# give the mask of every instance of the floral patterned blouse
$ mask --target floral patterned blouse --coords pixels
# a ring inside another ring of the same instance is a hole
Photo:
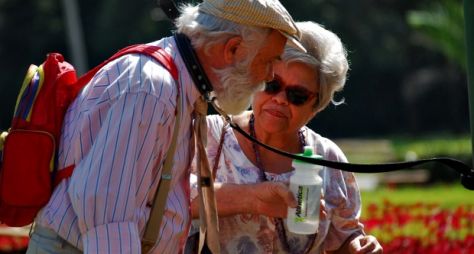
[[[359,221],[361,202],[359,190],[353,174],[330,168],[325,168],[319,172],[323,180],[323,188],[326,218],[320,220],[317,236],[297,235],[286,231],[287,239],[291,253],[303,253],[308,241],[314,241],[308,253],[320,253],[324,250],[337,250],[349,236],[356,232],[363,234],[363,226]],[[273,220],[266,216],[245,214],[219,218],[221,252],[232,254],[240,253],[244,254],[261,253],[286,253],[281,244]],[[249,184],[259,182],[259,169],[245,156],[240,147],[231,127],[227,125],[225,129],[225,137],[217,171],[216,182],[243,184]],[[336,144],[326,138],[322,137],[307,127],[303,127],[306,144],[313,146],[317,154],[322,155],[324,159],[338,161],[347,161],[345,156]],[[208,128],[208,139],[207,150],[211,169],[215,160],[224,123],[223,119],[217,115],[207,116]],[[278,174],[264,172],[268,180],[289,183],[289,178],[293,172]],[[191,199],[195,199],[197,195],[197,183],[195,175],[195,167],[193,162],[192,170],[195,177],[191,176]],[[198,230],[199,221],[195,219],[192,230]]]

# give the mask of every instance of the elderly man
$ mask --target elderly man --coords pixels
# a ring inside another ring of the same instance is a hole
[[[175,81],[167,70],[159,63],[146,55],[130,54],[111,62],[101,69],[71,105],[65,118],[59,149],[58,163],[60,169],[75,164],[73,175],[57,186],[50,201],[38,214],[27,253],[141,253],[140,242],[150,211],[149,205],[160,181],[164,159],[170,145],[176,119],[175,115],[176,105],[181,102],[182,109],[169,193],[160,228],[152,253],[181,253],[185,243],[190,224],[188,170],[194,152],[192,124],[196,102],[203,97],[215,97],[218,105],[227,113],[234,114],[247,108],[252,94],[265,82],[273,79],[273,62],[278,59],[287,41],[298,46],[299,32],[287,10],[276,0],[205,0],[200,5],[182,7],[182,13],[176,21],[177,35],[149,43],[164,49],[172,58],[178,69],[179,80]],[[196,80],[209,80],[212,85],[196,84]],[[178,92],[183,99],[179,102],[175,99]]]

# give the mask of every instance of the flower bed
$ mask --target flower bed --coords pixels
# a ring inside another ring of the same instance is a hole
[[[19,228],[14,228],[8,227],[0,223],[0,253],[19,253],[26,250],[28,243],[29,239],[28,235],[29,227]]]
[[[414,204],[395,204],[385,199],[381,205],[371,203],[366,208],[366,214],[362,216],[362,221],[365,225],[366,232],[376,236],[384,248],[384,253],[389,254],[420,254],[424,253],[435,254],[474,254],[474,205],[459,205],[453,209],[443,208],[439,204],[423,203],[419,202]]]

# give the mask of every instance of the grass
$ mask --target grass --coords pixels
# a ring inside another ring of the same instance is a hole
[[[467,134],[462,136],[437,136],[417,137],[416,139],[410,138],[395,138],[391,140],[393,148],[397,158],[405,158],[408,153],[416,155],[419,158],[425,158],[437,156],[453,156],[460,157],[470,156],[472,153],[471,138]]]
[[[384,139],[346,139],[334,140],[338,144],[351,162],[358,163],[377,163],[393,161],[411,160],[419,158],[444,157],[451,157],[463,159],[471,157],[472,152],[471,139],[469,134],[457,136],[449,135],[437,135],[431,134],[431,135],[412,137],[388,137]]]
[[[428,204],[436,204],[444,208],[455,208],[462,204],[467,204],[474,205],[474,191],[467,190],[462,185],[458,184],[446,185],[445,183],[427,187],[408,187],[394,188],[382,187],[372,191],[362,191],[361,194],[363,205],[363,209],[367,207],[368,205],[373,203],[379,205],[383,205],[383,201],[387,200],[394,204],[414,204],[420,202]],[[364,211],[361,215],[365,215]]]

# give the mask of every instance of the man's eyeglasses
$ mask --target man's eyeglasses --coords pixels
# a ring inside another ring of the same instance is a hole
[[[296,106],[299,106],[304,104],[309,100],[316,96],[316,94],[301,86],[293,85],[283,87],[280,82],[281,81],[275,80],[271,80],[273,81],[266,82],[264,92],[271,95],[275,95],[279,93],[284,88],[288,102]]]

